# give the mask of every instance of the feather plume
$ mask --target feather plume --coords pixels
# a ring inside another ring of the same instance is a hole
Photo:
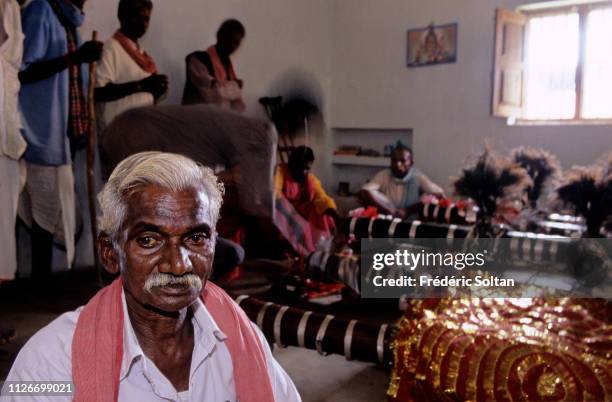
[[[557,196],[560,201],[567,206],[573,209],[574,213],[584,217],[587,225],[587,232],[590,237],[601,237],[600,230],[602,225],[612,214],[612,173],[609,167],[598,165],[589,168],[585,167],[574,167],[567,174],[563,183],[557,190]]]
[[[539,149],[528,147],[520,147],[511,151],[511,160],[526,170],[532,181],[532,185],[527,188],[527,194],[529,202],[532,208],[535,208],[538,201],[545,191],[546,188],[556,187],[561,170],[559,161],[554,155],[543,149]]]
[[[471,198],[479,208],[479,235],[491,233],[493,219],[500,201],[510,198],[521,198],[526,188],[532,184],[526,170],[506,158],[496,155],[487,146],[484,151],[471,166],[463,169],[461,174],[454,182],[455,193],[460,196]]]
[[[600,157],[596,164],[599,168],[601,168],[603,173],[603,177],[608,177],[606,176],[612,175],[612,151],[609,152]]]

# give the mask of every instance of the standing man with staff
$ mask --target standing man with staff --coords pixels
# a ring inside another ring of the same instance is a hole
[[[83,6],[86,0],[33,0],[22,10],[22,25],[25,36],[22,68],[19,76],[22,86],[20,94],[20,106],[23,116],[24,134],[27,145],[25,156],[27,172],[27,179],[20,212],[26,221],[31,222],[32,232],[32,276],[42,283],[51,272],[53,234],[61,233],[66,247],[67,265],[71,266],[74,257],[75,209],[74,180],[72,166],[72,159],[77,149],[85,145],[88,121],[85,91],[87,81],[86,64],[100,59],[103,46],[101,42],[91,41],[82,44],[78,29],[84,20]]]

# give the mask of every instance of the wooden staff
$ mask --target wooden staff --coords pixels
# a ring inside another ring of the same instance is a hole
[[[95,188],[95,178],[94,169],[95,161],[96,125],[95,102],[94,97],[96,70],[96,62],[89,63],[89,77],[87,98],[89,123],[88,128],[87,159],[87,167],[88,195],[91,229],[93,248],[94,262],[98,275],[98,282],[100,287],[104,287],[101,268],[99,263],[97,245],[97,232],[96,211]],[[97,31],[93,31],[92,36],[92,41],[97,41]]]

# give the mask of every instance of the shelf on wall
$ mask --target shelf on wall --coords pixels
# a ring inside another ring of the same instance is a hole
[[[380,157],[369,156],[347,155],[332,155],[332,163],[336,165],[346,165],[363,166],[384,167],[388,167],[390,163],[389,157],[378,156]]]

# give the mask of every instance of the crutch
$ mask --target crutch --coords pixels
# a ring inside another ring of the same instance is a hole
[[[294,149],[293,137],[288,133],[284,132],[284,127],[276,126],[278,133],[278,138],[277,151],[281,162],[285,164],[285,155],[287,155]],[[259,99],[259,103],[263,106],[270,121],[271,121],[276,125],[274,118],[281,106],[282,102],[282,96],[276,97],[264,97]]]

